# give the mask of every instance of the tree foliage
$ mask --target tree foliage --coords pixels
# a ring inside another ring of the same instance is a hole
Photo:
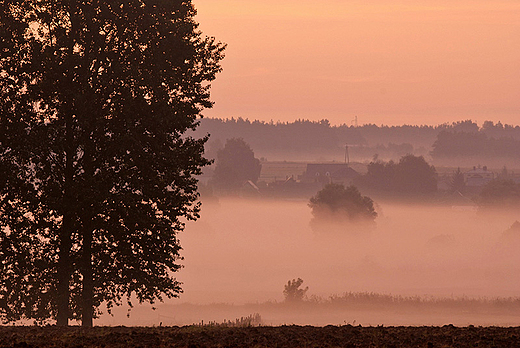
[[[198,129],[198,134],[211,134],[213,139],[219,139],[223,142],[227,139],[240,136],[258,152],[269,158],[306,160],[309,156],[342,159],[345,152],[345,143],[350,146],[350,160],[361,161],[378,154],[380,159],[396,161],[405,154],[426,155],[433,144],[432,156],[435,160],[452,161],[458,166],[461,158],[471,156],[479,157],[479,163],[484,158],[488,164],[499,155],[503,159],[497,165],[502,165],[504,158],[516,159],[520,153],[520,126],[485,121],[481,128],[475,121],[467,120],[433,126],[425,125],[420,126],[414,125],[387,126],[383,125],[367,124],[356,126],[351,124],[333,125],[327,120],[314,121],[306,120],[296,120],[292,122],[268,122],[238,118],[221,119],[205,118]]]
[[[285,286],[283,292],[286,302],[294,303],[303,301],[305,295],[309,288],[308,287],[300,288],[304,281],[300,278],[297,279],[289,280]]]
[[[217,154],[217,160],[213,180],[216,186],[227,189],[237,189],[248,180],[256,183],[260,175],[261,169],[260,161],[256,158],[252,149],[242,138],[233,138],[227,140],[225,145]]]
[[[373,222],[377,216],[372,199],[366,196],[362,196],[358,189],[354,186],[345,187],[344,185],[331,183],[327,185],[314,196],[310,199],[309,206],[312,210],[313,222],[367,222],[365,221]]]
[[[211,106],[208,83],[219,72],[224,46],[211,38],[204,38],[193,19],[195,11],[190,1],[157,1],[137,0],[115,1],[33,0],[12,2],[1,0],[0,6],[0,201],[0,317],[6,322],[28,317],[43,321],[53,318],[61,325],[67,325],[69,318],[82,319],[84,325],[92,325],[92,317],[99,313],[99,306],[105,302],[109,308],[135,296],[140,302],[162,300],[163,296],[174,297],[181,291],[180,284],[171,274],[179,269],[180,249],[177,234],[184,226],[183,219],[197,219],[199,211],[196,176],[208,162],[202,155],[206,138],[198,139],[185,135],[185,131],[196,128],[202,110]]]
[[[401,158],[396,166],[394,181],[394,187],[397,192],[409,194],[430,194],[437,191],[437,176],[435,168],[427,163],[423,156],[406,155]]]
[[[392,161],[386,162],[377,160],[370,163],[367,168],[367,173],[357,179],[356,183],[360,186],[367,189],[378,192],[384,192],[396,195],[417,196],[421,196],[430,195],[437,191],[437,174],[434,166],[428,164],[422,156],[407,155],[400,158],[398,164]]]
[[[368,164],[367,169],[367,173],[359,177],[355,180],[356,184],[360,186],[371,190],[380,192],[389,191],[393,190],[394,185],[394,181],[396,169],[396,164],[394,161],[390,161],[386,162],[376,159]]]
[[[464,193],[466,188],[464,176],[463,172],[462,172],[458,166],[457,171],[456,170],[453,174],[451,179],[449,183],[451,192],[453,192]]]
[[[512,158],[516,159],[520,154],[520,127],[502,126],[499,122],[495,127],[491,121],[486,121],[479,132],[461,132],[443,131],[438,134],[433,146],[431,154],[434,159],[442,159],[453,158],[458,159],[465,158]]]
[[[509,179],[495,179],[486,184],[477,198],[478,203],[481,208],[506,207],[511,207],[518,208],[520,205],[520,185]]]

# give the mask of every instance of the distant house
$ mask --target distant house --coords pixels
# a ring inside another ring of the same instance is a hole
[[[471,187],[480,187],[485,185],[491,181],[495,178],[495,173],[491,171],[488,171],[487,166],[479,167],[473,167],[473,169],[464,173],[464,178],[466,186]]]
[[[307,164],[306,170],[301,178],[301,182],[306,183],[320,183],[324,185],[330,183],[338,183],[346,185],[350,185],[355,177],[361,175],[345,163],[314,163],[312,164]]]

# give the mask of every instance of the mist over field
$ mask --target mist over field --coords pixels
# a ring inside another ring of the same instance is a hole
[[[192,332],[208,337],[198,328],[300,325],[319,326],[336,325],[357,340],[357,326],[385,326],[376,340],[384,341],[386,326],[515,326],[520,330],[520,114],[519,24],[520,1],[438,3],[430,0],[408,3],[319,1],[165,1],[129,0],[116,7],[104,2],[78,1],[77,6],[45,0],[0,1],[0,273],[0,345],[39,346],[29,336],[41,328],[51,334],[37,337],[49,345],[128,345],[127,335],[141,345],[182,345],[177,327],[169,327],[160,338],[155,327],[188,325],[186,346],[208,346],[192,340]],[[92,341],[83,333],[94,326],[150,327],[148,344],[139,330],[99,329],[109,343]],[[79,339],[52,341],[56,328],[65,333],[69,325],[78,326]],[[245,345],[229,336],[217,346]],[[247,342],[263,344],[250,334]]]
[[[186,268],[178,275],[185,284],[182,300],[197,303],[226,302],[241,303],[251,301],[282,300],[283,285],[291,278],[301,277],[310,288],[309,293],[325,295],[347,291],[372,291],[402,294],[423,294],[489,296],[506,296],[519,294],[520,282],[516,276],[520,267],[520,254],[515,252],[513,243],[502,241],[501,235],[515,220],[514,214],[480,216],[474,211],[455,210],[449,207],[415,206],[380,204],[380,213],[375,230],[364,237],[357,236],[317,235],[309,228],[311,215],[306,201],[289,202],[228,200],[223,199],[219,206],[207,206],[200,221],[190,224],[182,237]]]
[[[327,298],[331,295],[341,295],[347,292],[371,292],[403,296],[466,297],[515,297],[520,293],[520,252],[520,238],[504,236],[504,232],[519,218],[516,212],[482,213],[462,207],[401,204],[389,202],[378,202],[378,216],[375,229],[362,234],[345,231],[344,235],[316,233],[310,228],[311,212],[305,200],[283,201],[222,198],[218,203],[204,205],[199,221],[187,223],[186,231],[180,236],[182,242],[185,268],[176,275],[184,284],[182,297],[158,305],[158,312],[135,308],[129,319],[124,318],[122,323],[151,325],[166,322],[188,324],[208,317],[208,313],[198,316],[193,309],[186,318],[176,312],[178,308],[168,306],[184,303],[203,305],[214,304],[232,304],[238,306],[251,303],[282,302],[284,285],[291,279],[302,278],[309,289],[306,295]],[[417,316],[399,323],[399,315],[388,319],[377,315],[370,324],[390,323],[413,324],[444,324],[431,318]],[[117,317],[103,316],[98,323],[117,323]],[[306,323],[321,325],[327,322],[327,314],[320,318]],[[211,321],[227,318],[215,309]],[[298,322],[298,314],[293,315],[288,323]],[[493,324],[493,319],[487,318],[489,325]],[[519,317],[510,320],[520,323]],[[470,314],[467,323],[473,323]]]

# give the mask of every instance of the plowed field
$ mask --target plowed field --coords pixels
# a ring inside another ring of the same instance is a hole
[[[79,327],[58,328],[54,326],[40,327],[32,326],[20,327],[6,326],[0,327],[0,347],[157,347],[426,347],[520,347],[520,327],[455,327],[451,325],[440,327],[365,327],[346,325],[321,327],[303,326],[254,327],[243,328],[198,326],[170,327],[97,327],[86,329]]]

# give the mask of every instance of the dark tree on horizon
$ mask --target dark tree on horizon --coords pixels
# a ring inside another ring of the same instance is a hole
[[[58,325],[68,325],[69,319],[81,319],[84,326],[91,326],[102,302],[110,308],[135,296],[139,302],[153,302],[177,296],[183,289],[173,275],[180,267],[180,246],[177,236],[184,227],[183,219],[197,219],[200,208],[195,177],[208,162],[202,155],[207,136],[199,139],[185,135],[186,131],[196,129],[202,110],[213,105],[209,99],[209,83],[221,69],[224,45],[202,36],[194,20],[195,10],[190,1],[158,1],[136,0],[117,1],[31,0],[13,2],[0,0],[0,320],[10,322],[24,318],[44,322],[55,318]]]
[[[496,208],[504,209],[505,208],[513,208],[516,210],[520,205],[520,184],[515,183],[512,179],[502,179],[498,178],[487,183],[483,188],[476,200],[480,208],[484,210]]]
[[[421,195],[430,195],[437,191],[437,175],[435,167],[427,163],[423,156],[406,155],[402,157],[396,165],[394,181],[394,185],[396,192],[404,194]]]
[[[260,161],[256,158],[254,152],[249,145],[241,138],[233,138],[227,140],[223,148],[218,151],[215,170],[213,178],[213,184],[217,187],[228,190],[235,190],[241,187],[246,181],[250,181],[256,183],[260,175],[261,169]]]
[[[375,159],[367,167],[367,173],[357,178],[354,182],[359,186],[372,192],[388,194],[405,197],[427,197],[433,195],[437,190],[437,175],[435,167],[427,163],[423,156],[415,156],[410,154],[401,157],[398,163],[392,161],[386,162]]]
[[[450,186],[451,192],[453,192],[464,193],[466,188],[465,182],[464,175],[459,166],[455,172],[454,172],[450,181]]]

